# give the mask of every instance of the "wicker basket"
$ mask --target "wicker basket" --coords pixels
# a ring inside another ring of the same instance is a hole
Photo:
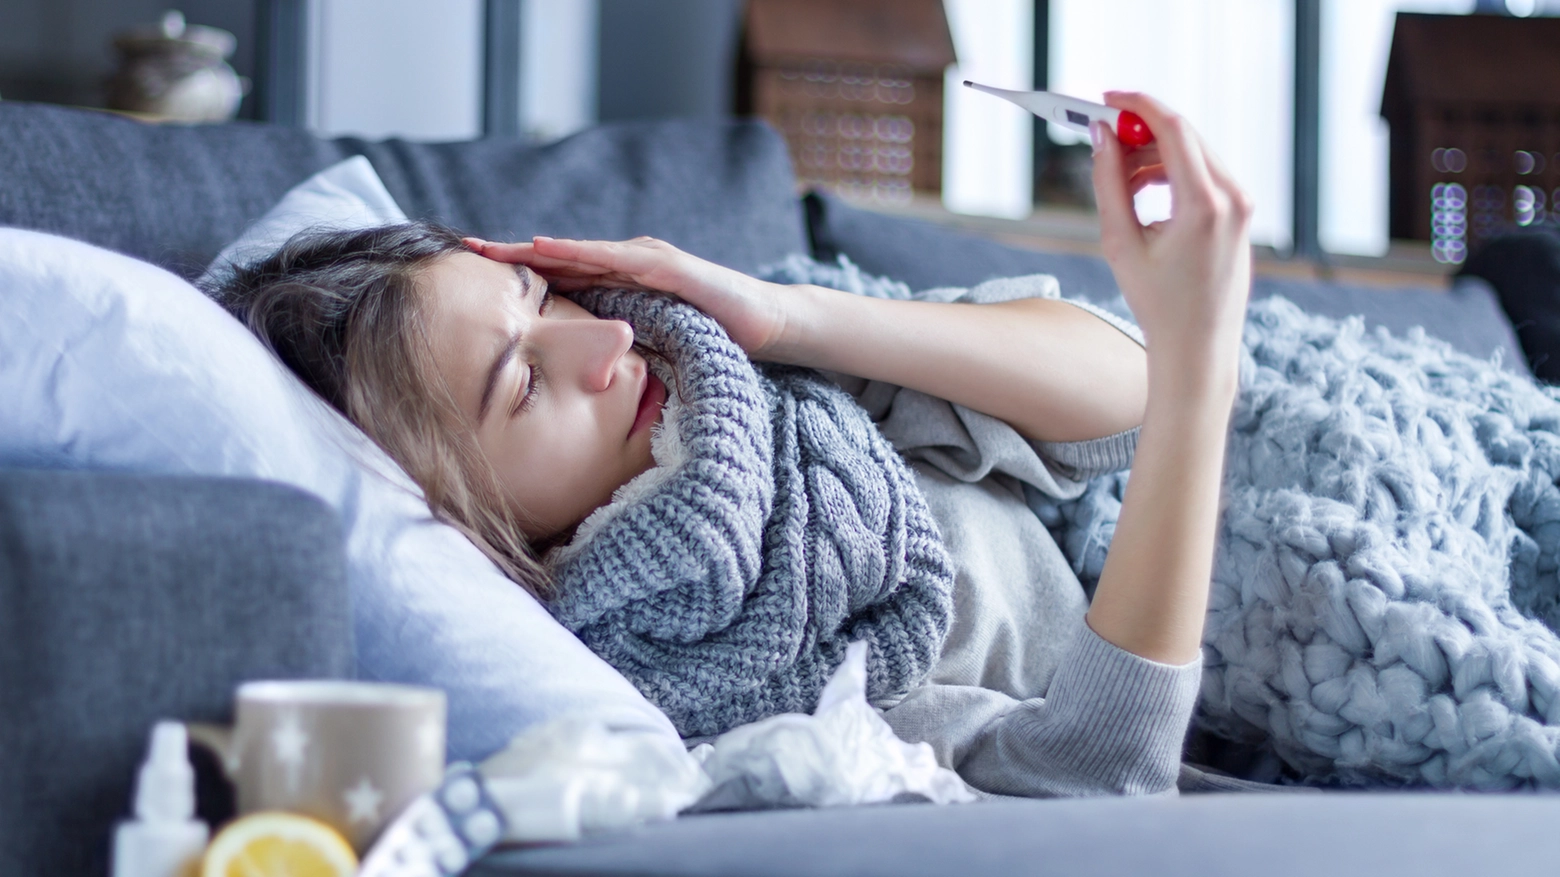
[[[913,190],[939,194],[941,188],[944,69],[955,59],[941,0],[750,0],[738,76],[738,111],[763,116],[783,134],[789,147],[798,180],[803,185],[889,201],[908,201]]]
[[[1560,18],[1519,19],[1500,16],[1451,16],[1398,13],[1383,97],[1382,114],[1391,124],[1390,177],[1390,236],[1431,241],[1434,258],[1445,263],[1462,263],[1472,245],[1506,230],[1560,222],[1556,201],[1560,199]]]

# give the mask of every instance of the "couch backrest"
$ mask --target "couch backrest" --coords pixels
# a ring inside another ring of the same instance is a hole
[[[260,678],[351,678],[354,634],[338,517],[322,500],[281,484],[226,478],[0,469],[0,821],[0,875],[107,876],[113,823],[129,814],[138,766],[146,754],[150,727],[159,719],[230,722],[233,691],[240,682]],[[202,772],[201,815],[212,820],[231,814],[232,801],[213,771]]]
[[[1107,305],[1120,295],[1109,265],[1097,256],[1021,249],[967,233],[941,228],[925,222],[862,210],[834,196],[814,193],[804,200],[814,257],[827,261],[844,254],[866,271],[905,281],[913,290],[941,286],[968,286],[996,277],[1048,272],[1058,278],[1062,293]],[[1335,318],[1360,315],[1368,326],[1384,326],[1398,335],[1417,325],[1473,357],[1486,358],[1498,350],[1506,367],[1524,375],[1530,374],[1522,349],[1493,289],[1479,278],[1459,277],[1450,290],[1433,288],[1384,289],[1330,282],[1259,276],[1253,279],[1252,301],[1281,294],[1305,310]]]
[[[353,153],[367,156],[405,211],[413,217],[436,219],[489,239],[526,238],[534,234],[615,239],[651,234],[713,261],[747,271],[807,247],[792,174],[782,139],[761,122],[749,120],[681,120],[605,125],[547,145],[505,137],[441,144],[320,138],[300,129],[262,124],[154,125],[107,113],[34,104],[0,103],[0,224],[67,235],[160,264],[190,278],[198,274],[221,248],[300,180]]]

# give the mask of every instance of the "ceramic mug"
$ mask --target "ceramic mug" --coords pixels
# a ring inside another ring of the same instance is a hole
[[[361,855],[393,817],[419,795],[438,786],[445,768],[446,698],[441,690],[406,685],[326,680],[249,682],[237,689],[235,724],[230,727],[192,723],[188,725],[191,739],[214,750],[236,790],[239,814],[281,809],[310,816],[336,827]]]

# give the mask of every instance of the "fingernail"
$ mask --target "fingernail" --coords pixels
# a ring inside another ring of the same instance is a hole
[[[551,237],[543,235],[533,235],[533,241],[551,241],[555,239]]]
[[[1092,146],[1092,150],[1091,154],[1097,156],[1102,149],[1104,143],[1103,122],[1096,121],[1089,124],[1089,130]]]

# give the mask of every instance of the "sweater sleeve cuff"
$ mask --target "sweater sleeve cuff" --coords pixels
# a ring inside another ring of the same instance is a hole
[[[1094,439],[1070,442],[1058,442],[1036,441],[1031,444],[1042,458],[1072,480],[1086,481],[1098,476],[1130,468],[1135,454],[1141,427],[1134,427],[1115,434]]]
[[[1111,790],[1128,794],[1148,794],[1174,788],[1185,737],[1198,696],[1202,666],[1201,656],[1182,666],[1161,663],[1133,654],[1102,639],[1085,621],[1051,683],[1046,700],[1055,727],[1069,729],[1058,736],[1057,745],[1075,748],[1075,770],[1104,780]]]
[[[1122,649],[1099,636],[1085,620],[1052,681],[1046,700],[1058,712],[1075,711],[1096,734],[1119,728],[1141,728],[1143,739],[1173,738],[1177,758],[1198,697],[1202,672],[1202,656],[1180,665],[1158,662]]]
[[[1068,649],[1043,701],[1027,701],[1003,717],[990,740],[987,756],[1005,764],[1004,770],[966,779],[992,793],[1028,795],[1161,794],[1175,789],[1185,735],[1197,700],[1202,664],[1200,657],[1184,665],[1170,665],[1140,657],[1107,642],[1084,623]]]

